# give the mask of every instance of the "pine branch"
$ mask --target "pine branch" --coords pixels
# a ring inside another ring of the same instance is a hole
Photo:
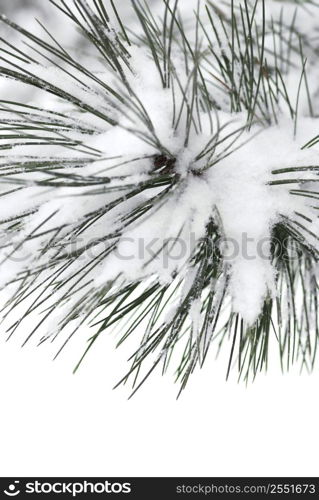
[[[0,77],[44,91],[50,104],[0,100],[0,191],[1,217],[0,260],[6,270],[1,286],[13,290],[2,311],[10,338],[29,316],[38,320],[23,344],[37,336],[43,341],[62,342],[56,355],[60,354],[82,325],[90,325],[93,333],[75,371],[102,335],[114,326],[121,334],[118,345],[143,332],[130,359],[130,368],[120,383],[132,380],[133,394],[158,366],[164,374],[172,364],[182,391],[197,366],[203,366],[211,350],[229,345],[228,377],[235,365],[240,379],[248,380],[267,368],[273,343],[277,343],[282,370],[298,361],[307,371],[315,366],[319,328],[317,268],[318,258],[318,166],[316,148],[319,138],[315,129],[307,139],[299,135],[310,122],[317,125],[317,93],[313,89],[312,68],[319,52],[315,42],[299,29],[298,8],[287,22],[284,7],[279,16],[272,17],[264,0],[233,2],[208,1],[186,20],[178,1],[163,0],[161,17],[154,15],[147,2],[131,0],[138,30],[125,25],[114,0],[49,0],[64,15],[66,30],[73,24],[93,52],[97,70],[82,56],[66,49],[44,25],[42,38],[2,16],[1,21],[24,40],[21,48],[1,37]],[[225,254],[230,241],[238,242],[247,230],[257,248],[254,266],[239,254],[230,261]],[[129,264],[122,255],[128,241],[137,253],[141,239],[147,249],[155,236],[159,236],[154,249],[135,256]],[[267,255],[262,258],[257,252],[259,243],[268,238]],[[299,1],[300,9],[313,11],[313,1]],[[181,244],[186,251],[179,258],[169,257]],[[18,319],[14,315],[24,307]]]

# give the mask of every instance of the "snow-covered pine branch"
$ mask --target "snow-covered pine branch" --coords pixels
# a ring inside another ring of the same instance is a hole
[[[173,357],[182,389],[197,364],[202,365],[210,347],[230,338],[229,368],[235,360],[244,378],[267,366],[269,343],[273,337],[277,342],[283,367],[298,358],[308,369],[314,365],[318,335],[317,303],[319,126],[318,47],[318,5],[314,2],[267,1],[225,2],[130,1],[135,18],[125,24],[114,0],[49,0],[64,15],[65,31],[75,25],[85,39],[83,56],[62,46],[57,35],[43,28],[43,36],[36,35],[2,15],[1,21],[20,36],[24,43],[18,46],[2,38],[0,77],[40,89],[30,103],[4,97],[0,102],[1,136],[0,178],[1,248],[1,287],[10,294],[3,310],[10,337],[29,315],[38,313],[38,322],[26,341],[36,333],[42,340],[64,337],[59,353],[83,324],[92,324],[93,333],[84,355],[110,326],[118,323],[123,333],[119,343],[132,334],[140,336],[128,375],[133,375],[135,390],[159,363],[165,369]],[[73,330],[63,337],[64,328],[71,325]],[[140,370],[145,360],[146,372]]]

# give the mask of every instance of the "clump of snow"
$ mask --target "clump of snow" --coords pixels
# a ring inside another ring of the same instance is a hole
[[[230,276],[230,287],[233,298],[234,311],[240,313],[245,320],[251,324],[258,318],[264,300],[269,292],[274,296],[276,288],[276,275],[271,263],[270,244],[272,227],[284,216],[293,218],[295,211],[300,211],[305,215],[317,218],[316,212],[307,201],[297,199],[289,193],[289,185],[269,185],[273,170],[289,168],[293,166],[317,164],[319,156],[318,148],[301,151],[305,135],[318,124],[317,120],[303,119],[300,125],[302,132],[297,138],[293,138],[293,127],[285,118],[280,124],[261,131],[255,136],[256,128],[241,137],[242,147],[210,169],[208,176],[214,202],[220,214],[226,239],[226,258],[231,267]],[[277,178],[286,178],[283,174]]]

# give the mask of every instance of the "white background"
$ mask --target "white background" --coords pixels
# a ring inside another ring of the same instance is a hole
[[[223,359],[216,363],[211,358],[204,369],[196,373],[180,399],[176,401],[177,387],[169,376],[162,377],[157,374],[129,401],[129,388],[112,390],[113,385],[125,371],[126,346],[114,352],[114,337],[105,335],[76,376],[71,373],[80,351],[76,342],[52,363],[52,346],[36,348],[32,346],[20,349],[18,339],[0,344],[1,412],[1,476],[33,475],[38,476],[130,476],[277,476],[318,475],[318,374],[300,376],[296,373],[283,376],[273,371],[247,386],[235,381],[225,382],[225,367]]]

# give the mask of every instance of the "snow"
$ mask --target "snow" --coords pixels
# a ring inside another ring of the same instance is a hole
[[[239,313],[251,325],[258,317],[264,300],[269,291],[274,295],[275,287],[275,272],[270,262],[270,247],[271,229],[282,215],[290,217],[298,210],[317,219],[316,211],[312,209],[306,201],[299,202],[291,196],[286,186],[271,186],[267,185],[271,178],[271,172],[278,168],[288,168],[294,165],[310,165],[318,161],[318,148],[300,151],[300,147],[303,143],[305,132],[314,128],[318,121],[305,118],[301,123],[300,129],[303,129],[303,135],[294,139],[292,125],[285,120],[278,125],[264,130],[228,157],[221,161],[209,171],[209,180],[215,203],[220,214],[231,257],[229,261],[231,265],[231,289],[234,311]],[[249,137],[242,136],[243,144]],[[248,135],[255,133],[253,128]]]
[[[84,249],[61,274],[59,279],[69,283],[67,290],[53,289],[48,300],[59,298],[66,303],[66,316],[73,310],[68,294],[82,277],[87,284],[76,295],[75,301],[87,300],[90,287],[101,291],[109,283],[138,281],[151,278],[161,283],[172,283],[177,272],[186,282],[189,278],[192,254],[204,236],[208,222],[219,213],[226,273],[229,277],[229,291],[232,301],[232,311],[241,315],[247,325],[251,325],[258,319],[266,297],[277,297],[276,272],[271,260],[270,240],[273,227],[283,216],[295,222],[301,214],[309,220],[303,223],[309,231],[298,228],[311,247],[318,248],[317,200],[290,194],[291,187],[300,189],[305,183],[269,185],[275,179],[302,179],[310,184],[312,190],[318,192],[316,171],[273,174],[273,170],[318,164],[319,146],[302,149],[305,144],[319,133],[319,119],[311,115],[304,81],[299,95],[297,128],[293,122],[283,92],[279,95],[277,123],[267,126],[256,123],[245,131],[247,112],[231,113],[220,88],[212,91],[221,108],[209,117],[201,107],[196,110],[196,126],[191,127],[186,141],[185,136],[188,125],[187,109],[191,98],[191,79],[177,50],[172,52],[180,87],[176,85],[174,97],[171,88],[164,88],[158,71],[150,53],[136,44],[129,48],[131,69],[124,69],[132,94],[110,68],[101,69],[101,61],[96,62],[97,76],[107,84],[111,83],[125,99],[121,104],[90,78],[75,72],[82,82],[76,81],[59,68],[41,64],[21,65],[23,69],[73,96],[90,108],[102,112],[116,122],[114,126],[86,111],[80,113],[67,98],[64,102],[51,96],[46,103],[42,96],[34,96],[32,101],[44,107],[62,112],[70,121],[91,128],[91,134],[72,128],[62,134],[100,152],[96,158],[90,150],[75,151],[67,147],[40,145],[15,145],[7,152],[4,160],[13,163],[15,158],[21,158],[22,171],[7,175],[8,179],[1,189],[6,190],[22,184],[22,191],[0,197],[2,220],[33,210],[37,211],[27,216],[24,226],[12,236],[12,244],[21,244],[24,257],[17,262],[7,264],[1,280],[3,286],[16,275],[21,276],[34,267],[49,264],[58,250],[58,245],[46,253],[42,251],[57,229],[59,233],[59,244],[67,253],[76,238],[77,249]],[[55,172],[23,171],[23,163],[30,155],[59,162],[59,158],[91,158],[81,166],[64,165],[61,174],[80,177],[88,185],[52,187],[40,185]],[[179,180],[164,198],[159,198],[166,187],[149,188],[132,198],[126,197],[132,188],[152,179],[154,155],[166,153],[175,160],[174,170]],[[313,99],[315,115],[318,104],[318,71],[313,50],[306,46],[308,86]],[[287,88],[293,107],[297,105],[302,66],[299,54],[293,54],[295,68],[286,75]],[[309,31],[317,33],[313,7],[309,6],[310,12],[300,9],[296,18],[296,27],[304,33],[305,20],[311,20]],[[267,23],[280,18],[281,2],[267,2]],[[160,200],[141,217],[125,225],[130,215],[143,204],[147,206],[155,199]],[[190,315],[196,328],[200,329],[201,311],[200,298],[192,306]],[[105,176],[103,187],[96,195],[97,185],[88,182],[98,176]],[[291,21],[295,6],[288,4],[287,9],[287,27]],[[194,30],[190,24],[188,40],[194,40]],[[24,239],[32,233],[38,236],[26,243]],[[86,217],[93,212],[95,219],[88,224]],[[273,40],[266,36],[266,47],[270,48]],[[45,221],[46,234],[41,233],[41,224]],[[210,152],[202,154],[211,140]],[[227,52],[227,40],[223,41],[223,52]],[[103,213],[108,204],[114,204],[113,208]],[[57,314],[63,318],[62,303]],[[60,263],[53,263],[53,269],[57,270]]]

